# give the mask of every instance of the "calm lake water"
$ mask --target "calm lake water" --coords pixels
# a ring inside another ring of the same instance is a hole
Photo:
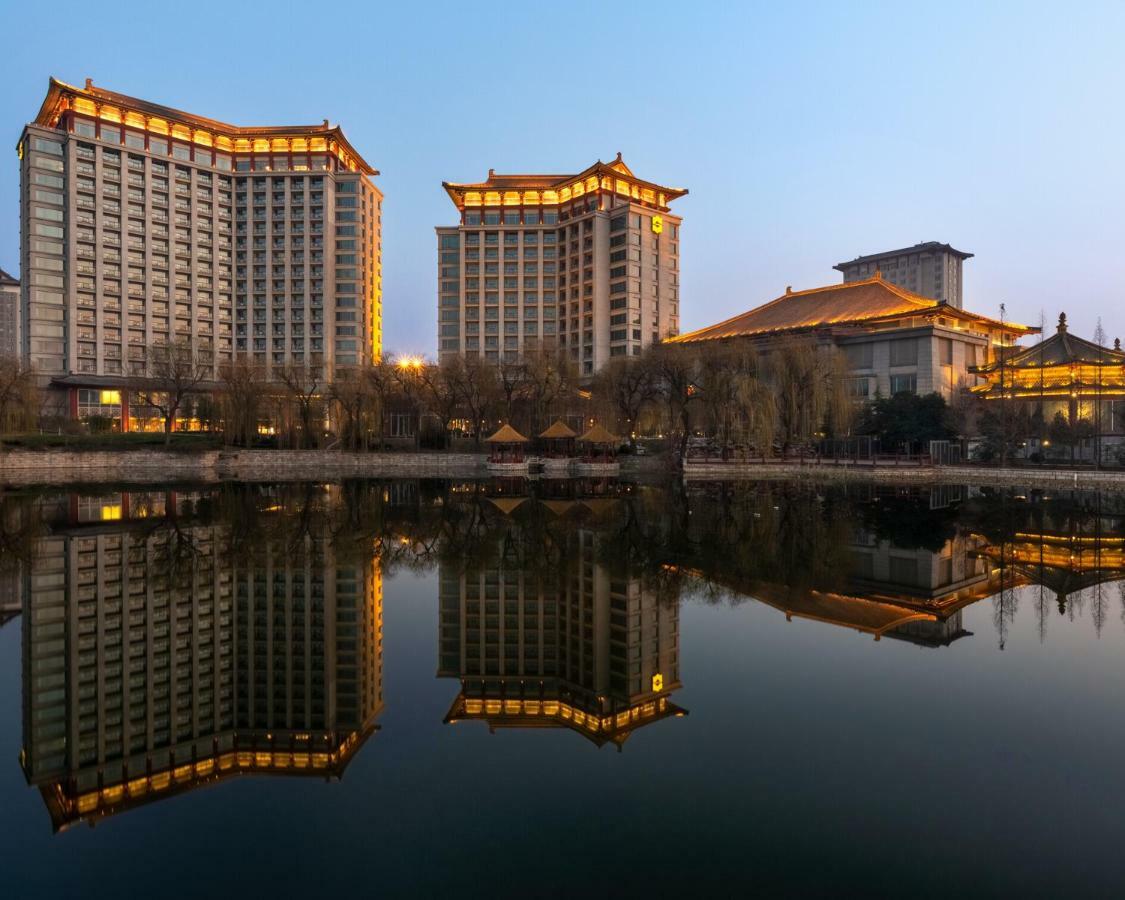
[[[948,486],[920,489],[762,484],[689,486],[603,482],[362,482],[340,484],[183,486],[7,493],[0,501],[0,851],[5,896],[375,896],[603,894],[817,896],[1121,896],[1125,764],[1125,497]]]

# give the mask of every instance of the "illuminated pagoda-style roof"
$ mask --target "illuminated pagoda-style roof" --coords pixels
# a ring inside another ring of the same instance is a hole
[[[1073,534],[1017,533],[1011,539],[1000,543],[988,543],[980,552],[995,565],[1012,569],[1017,577],[1017,583],[1040,584],[1055,594],[1060,610],[1064,608],[1070,595],[1098,585],[1125,580],[1125,538],[1115,534]]]
[[[51,78],[47,94],[33,123],[55,129],[63,114],[71,111],[145,131],[236,154],[247,153],[321,152],[335,155],[346,168],[371,176],[379,175],[378,171],[368,164],[345,137],[340,126],[331,126],[327,119],[316,125],[272,126],[236,126],[97,87],[88,78],[85,87],[79,87]]]
[[[586,432],[578,438],[579,442],[600,445],[616,445],[620,443],[621,439],[611,433],[599,423],[594,425]]]
[[[1111,349],[1069,334],[1065,312],[1059,318],[1056,333],[1033,346],[1008,354],[985,365],[970,367],[972,373],[988,377],[989,383],[972,388],[974,392],[989,397],[1090,397],[1097,394],[1106,398],[1125,395],[1125,355],[1118,343]]]
[[[578,174],[498,174],[490,169],[486,181],[474,183],[443,182],[443,187],[459,211],[469,207],[536,205],[553,206],[599,190],[615,194],[658,209],[668,210],[670,202],[687,194],[687,189],[664,186],[635,177],[619,153],[611,163],[605,163],[600,160]]]
[[[560,419],[554,422],[551,426],[539,435],[540,439],[553,440],[574,438],[578,435]]]
[[[717,324],[671,338],[669,343],[689,343],[747,337],[761,337],[808,332],[830,327],[841,329],[887,324],[900,320],[923,318],[931,321],[943,318],[960,322],[971,330],[975,324],[980,328],[1004,331],[1016,337],[1035,332],[1037,328],[997,320],[951,306],[943,302],[915,294],[886,280],[878,272],[871,278],[800,291],[789,291],[774,300]]]
[[[510,425],[506,423],[493,434],[485,439],[487,443],[525,443],[529,440]]]

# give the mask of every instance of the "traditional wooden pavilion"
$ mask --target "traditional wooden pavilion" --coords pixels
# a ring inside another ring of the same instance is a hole
[[[559,418],[548,428],[539,435],[539,439],[543,442],[544,451],[543,455],[549,457],[569,457],[573,455],[574,449],[574,443],[577,433],[568,426]]]
[[[500,471],[516,467],[527,468],[527,459],[525,453],[525,447],[529,439],[521,434],[509,424],[505,424],[493,434],[485,439],[491,448],[488,463],[491,470]]]
[[[1111,349],[1068,333],[1065,312],[1059,318],[1056,333],[1033,346],[1011,353],[1003,354],[985,364],[972,367],[971,372],[988,380],[973,388],[973,392],[989,400],[1010,400],[1036,405],[1045,422],[1051,422],[1060,412],[1071,425],[1083,420],[1089,422],[1097,433],[1105,435],[1125,433],[1125,410],[1119,402],[1125,398],[1125,355],[1118,340]]]
[[[600,424],[595,424],[577,439],[582,452],[583,463],[616,463],[617,450],[622,440],[611,433]]]

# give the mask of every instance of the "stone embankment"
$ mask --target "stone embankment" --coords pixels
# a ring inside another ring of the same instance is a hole
[[[253,450],[170,451],[158,449],[119,451],[78,451],[54,448],[34,451],[22,449],[0,451],[0,485],[55,485],[81,483],[136,483],[246,481],[251,482],[296,481],[391,477],[414,478],[472,477],[487,476],[486,455],[475,453],[354,453],[320,450],[299,451]],[[810,479],[845,481],[862,480],[901,484],[962,483],[1125,490],[1125,472],[1044,470],[1025,468],[1002,469],[972,466],[846,466],[787,463],[691,462],[682,473],[686,481]],[[627,459],[622,470],[628,475],[665,470],[656,459]]]
[[[216,450],[200,452],[186,452],[151,449],[124,451],[75,451],[53,448],[34,451],[18,449],[0,452],[0,485],[70,484],[77,483],[149,483],[175,481],[212,482],[227,480],[252,481],[296,481],[364,477],[440,477],[481,475],[487,471],[485,454],[465,453],[352,453],[329,451]]]
[[[771,480],[812,479],[830,481],[867,481],[901,484],[923,484],[946,483],[998,485],[1015,485],[1028,487],[1125,490],[1125,472],[1085,470],[1076,471],[1024,468],[994,468],[983,466],[920,466],[818,465],[814,463],[703,462],[686,465],[683,474],[684,481]]]

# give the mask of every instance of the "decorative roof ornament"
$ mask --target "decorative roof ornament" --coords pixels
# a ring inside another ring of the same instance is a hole
[[[1057,329],[1059,334],[1067,333],[1067,318],[1065,312],[1060,312]]]

